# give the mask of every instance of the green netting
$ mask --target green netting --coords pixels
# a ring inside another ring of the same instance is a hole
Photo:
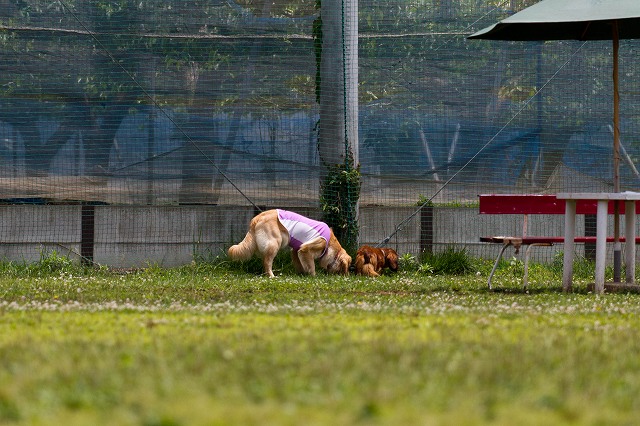
[[[330,220],[337,209],[336,223],[348,244],[378,241],[398,231],[389,224],[371,234],[357,218],[368,205],[407,209],[390,220],[395,226],[408,220],[419,227],[415,208],[428,200],[440,206],[474,202],[480,192],[542,192],[611,190],[612,181],[612,113],[611,46],[609,42],[490,42],[465,39],[469,34],[535,2],[529,1],[462,1],[442,0],[372,1],[258,0],[52,1],[3,1],[0,10],[0,197],[7,206],[19,203],[51,204],[70,203],[131,207],[200,205],[260,209],[275,207],[310,209]],[[637,92],[640,88],[638,42],[625,40],[620,47],[622,190],[635,190],[640,182],[636,164],[640,154]],[[245,225],[242,217],[233,237],[220,237],[234,239]],[[320,17],[323,23],[321,38],[316,31]]]

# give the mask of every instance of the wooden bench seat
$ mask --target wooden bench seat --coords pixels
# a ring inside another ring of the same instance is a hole
[[[564,243],[564,236],[543,236],[523,237],[491,236],[489,237],[480,237],[480,242],[499,243],[505,244],[506,240],[520,240],[520,245],[528,245],[542,243],[548,243],[553,244],[560,243]],[[596,243],[596,236],[578,236],[574,238],[574,242],[579,243]],[[614,237],[607,237],[607,242],[614,242]],[[623,236],[619,237],[619,242],[625,242],[625,237]],[[640,237],[636,237],[636,243],[640,242]]]

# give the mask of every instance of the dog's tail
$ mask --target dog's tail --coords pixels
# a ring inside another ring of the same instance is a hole
[[[233,260],[240,261],[244,261],[248,260],[252,257],[255,252],[257,248],[255,240],[252,232],[248,232],[243,240],[239,243],[230,247],[228,250],[228,256]]]
[[[368,276],[371,277],[378,277],[379,275],[375,270],[375,269],[371,263],[367,263],[362,266],[362,275]]]
[[[356,270],[360,274],[365,276],[374,277],[380,276],[370,262],[370,257],[369,253],[364,252],[360,253],[356,256],[355,265]]]

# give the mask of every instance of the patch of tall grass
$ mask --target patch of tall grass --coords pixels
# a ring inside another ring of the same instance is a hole
[[[421,264],[429,266],[423,268],[435,274],[454,275],[465,275],[475,271],[472,261],[465,248],[457,249],[453,247],[447,247],[444,251],[435,253],[424,253]]]

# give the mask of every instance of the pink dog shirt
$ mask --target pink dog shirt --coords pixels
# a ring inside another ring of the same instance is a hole
[[[327,243],[321,257],[326,253],[331,234],[331,230],[327,224],[323,222],[313,220],[299,214],[289,211],[277,209],[279,222],[287,229],[290,238],[289,245],[296,251],[305,243],[319,237],[323,238]]]

